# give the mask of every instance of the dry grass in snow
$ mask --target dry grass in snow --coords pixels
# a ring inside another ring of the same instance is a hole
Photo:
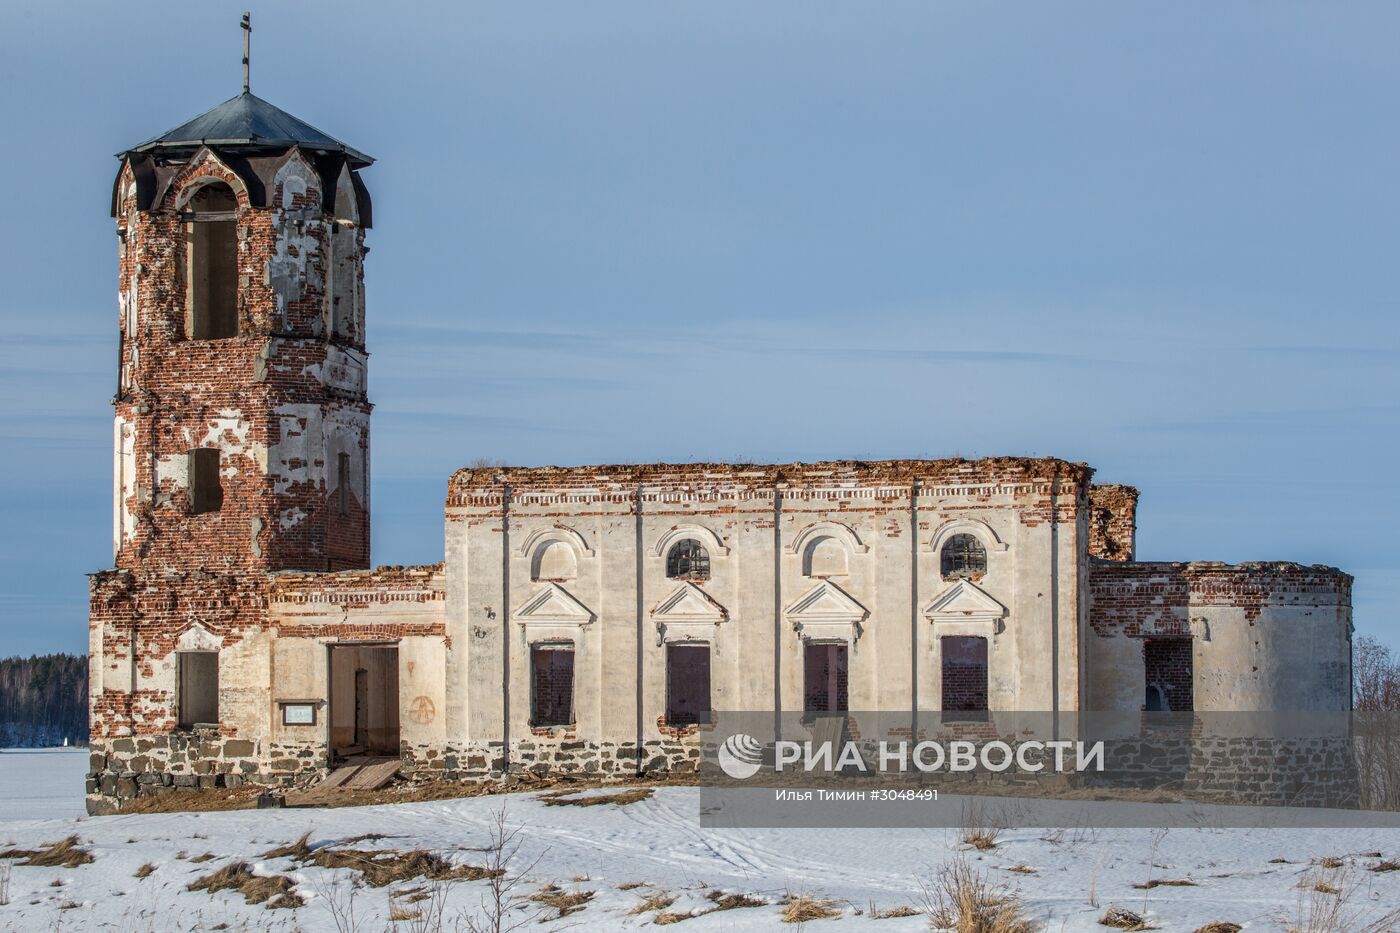
[[[292,908],[302,907],[304,901],[294,890],[294,883],[291,878],[281,875],[255,875],[248,863],[240,861],[223,867],[189,884],[186,888],[191,891],[204,891],[211,895],[226,890],[235,890],[242,894],[248,904],[261,904],[266,902],[269,909]]]
[[[992,883],[960,857],[941,868],[933,880],[923,885],[923,900],[934,927],[962,933],[1032,933],[1039,927],[1028,915],[1020,896],[1003,885]]]

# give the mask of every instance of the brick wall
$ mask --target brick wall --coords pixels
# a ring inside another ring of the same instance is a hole
[[[988,709],[988,685],[987,640],[983,638],[959,636],[950,636],[941,638],[942,668],[941,708],[946,711],[979,711]]]
[[[1091,557],[1116,561],[1131,561],[1135,559],[1136,514],[1139,492],[1135,487],[1117,484],[1094,484],[1089,487],[1089,552]]]
[[[360,366],[350,378],[341,373],[345,359],[362,360],[362,349],[353,343],[332,344],[325,339],[327,244],[336,218],[323,210],[323,182],[309,160],[292,150],[271,176],[263,207],[243,177],[208,150],[179,165],[164,167],[169,174],[157,198],[144,209],[134,166],[125,164],[118,179],[120,375],[115,407],[119,430],[126,438],[117,460],[121,478],[116,566],[127,569],[182,567],[242,571],[296,568],[330,570],[369,565],[369,525],[366,490],[369,410]],[[179,212],[189,191],[209,182],[227,185],[237,198],[238,337],[197,341],[186,336],[186,224]],[[221,510],[192,516],[188,500],[187,452],[196,447],[218,447],[224,496]],[[340,517],[331,446],[352,452],[358,473],[349,516]],[[363,230],[356,230],[356,248],[363,255]]]

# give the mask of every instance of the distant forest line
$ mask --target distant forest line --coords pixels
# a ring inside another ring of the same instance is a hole
[[[88,658],[82,655],[53,654],[26,658],[14,657],[0,660],[0,747],[45,747],[65,744],[86,745],[88,740]]]

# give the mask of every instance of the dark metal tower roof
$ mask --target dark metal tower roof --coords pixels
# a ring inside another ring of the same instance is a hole
[[[203,145],[222,147],[286,148],[293,146],[343,153],[354,169],[372,164],[373,159],[245,90],[239,95],[171,130],[119,154],[186,150]]]

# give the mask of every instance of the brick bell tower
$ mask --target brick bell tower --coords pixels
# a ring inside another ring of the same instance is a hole
[[[373,159],[251,93],[247,82],[246,16],[243,93],[167,132],[122,152],[112,198],[119,253],[119,345],[114,399],[114,568],[90,575],[90,718],[94,764],[88,798],[132,795],[105,783],[128,767],[132,735],[153,772],[181,760],[197,732],[203,750],[212,737],[246,742],[247,723],[268,719],[268,678],[256,675],[268,649],[256,647],[255,632],[266,628],[270,574],[280,570],[335,571],[370,567],[370,447],[363,263],[372,202],[359,174]]]
[[[362,270],[371,201],[358,173],[373,160],[254,95],[245,87],[240,95],[155,138],[122,152],[113,198],[120,253],[120,348],[116,398],[114,548],[117,568],[202,569],[211,573],[349,569],[369,567],[369,405],[366,392],[365,310]]]

